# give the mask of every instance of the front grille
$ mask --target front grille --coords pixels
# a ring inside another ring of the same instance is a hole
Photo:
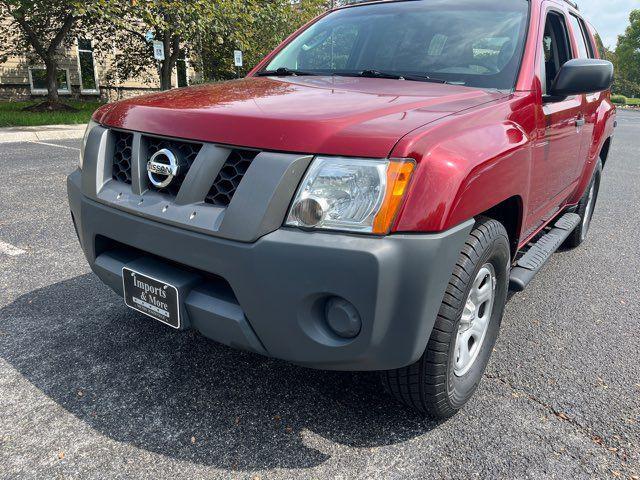
[[[164,139],[153,137],[143,137],[147,146],[146,150],[148,154],[145,162],[149,161],[152,155],[163,149],[168,149],[177,154],[184,163],[181,167],[179,173],[169,185],[164,188],[160,188],[150,185],[150,188],[159,192],[173,196],[177,196],[181,186],[184,181],[189,170],[193,164],[202,147],[202,144],[182,141]]]
[[[112,131],[114,138],[114,147],[112,178],[115,180],[129,184],[132,184],[131,166],[132,158],[133,134],[128,132]]]
[[[225,207],[229,205],[247,170],[259,152],[255,151],[237,149],[232,151],[214,182],[205,200],[206,203],[218,206]]]
[[[191,168],[203,147],[204,143],[162,138],[141,134],[141,141],[136,144],[140,146],[141,175],[144,184],[151,190],[173,197],[177,196]],[[227,158],[216,178],[212,180],[212,185],[205,199],[206,204],[225,208],[229,206],[243,178],[260,151],[241,149],[231,149]],[[112,130],[114,150],[113,157],[113,172],[112,177],[116,181],[132,185],[132,170],[134,133]],[[147,174],[145,165],[155,153],[166,148],[173,152],[180,161],[180,169],[178,174],[165,188],[159,188],[146,181]]]

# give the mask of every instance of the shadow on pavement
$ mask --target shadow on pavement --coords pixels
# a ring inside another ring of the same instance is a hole
[[[218,345],[192,332],[176,332],[123,306],[121,300],[91,275],[85,275],[26,294],[1,310],[0,355],[21,374],[49,397],[97,431],[115,440],[170,457],[228,469],[307,468],[324,463],[336,447],[325,440],[352,447],[374,447],[402,442],[433,429],[437,425],[419,418],[396,404],[381,391],[376,374],[360,374],[314,371]]]

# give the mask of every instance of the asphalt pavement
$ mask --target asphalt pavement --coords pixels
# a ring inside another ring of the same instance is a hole
[[[454,418],[439,425],[416,416],[382,393],[376,375],[315,371],[221,346],[190,332],[181,334],[126,308],[121,300],[90,273],[74,234],[66,201],[65,178],[76,166],[78,140],[0,144],[0,479],[44,478],[49,479],[203,479],[207,478],[290,479],[556,478],[561,479],[604,478],[636,479],[640,474],[640,259],[640,113],[622,111],[589,240],[579,250],[558,252],[526,291],[509,301],[498,344],[481,387],[469,405]]]

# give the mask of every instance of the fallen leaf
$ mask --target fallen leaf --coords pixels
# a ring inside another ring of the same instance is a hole
[[[195,436],[192,436],[191,439],[191,443],[194,444],[196,443],[196,439]]]
[[[621,473],[619,471],[613,470],[612,473],[613,476],[616,477],[620,477],[621,475]]]
[[[616,453],[614,452],[618,452],[618,449],[614,447],[610,447],[609,446],[608,451]]]
[[[58,457],[61,461],[62,460],[65,458],[65,452],[62,451],[58,453]]]
[[[288,426],[288,427],[285,428],[285,432],[289,434],[293,432],[293,428]]]
[[[569,420],[569,418],[567,414],[563,412],[560,412],[556,414],[558,417],[564,420]]]
[[[240,423],[240,417],[236,417],[235,422],[236,425],[239,425]]]

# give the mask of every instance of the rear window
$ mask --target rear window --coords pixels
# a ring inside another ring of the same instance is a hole
[[[455,1],[435,0],[431,1],[382,3],[343,9],[329,14],[311,26],[288,45],[264,69],[270,71],[280,68],[303,70],[321,74],[374,70],[401,75],[422,75],[460,85],[510,90],[514,87],[519,69],[528,22],[529,2],[522,0],[499,2],[484,0],[467,0]]]

